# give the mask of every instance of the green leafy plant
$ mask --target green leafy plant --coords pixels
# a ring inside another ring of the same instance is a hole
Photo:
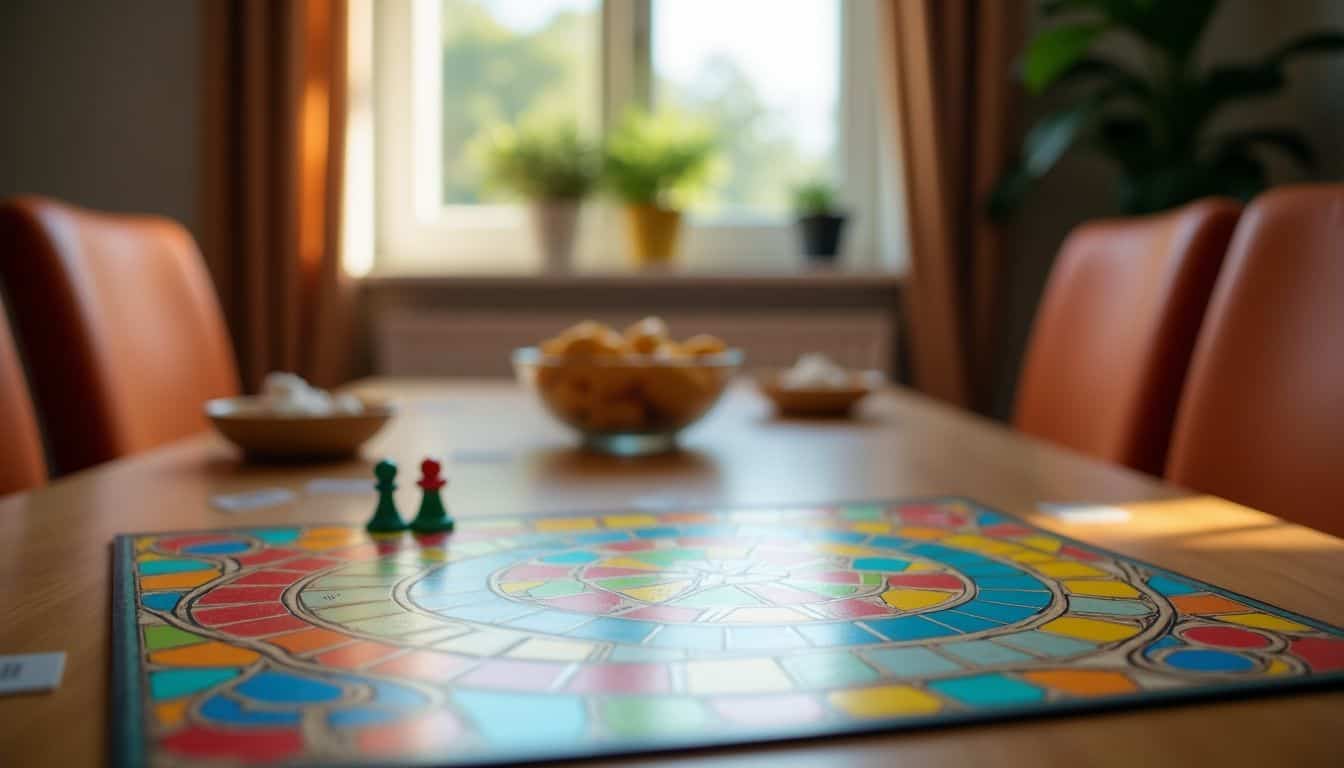
[[[831,184],[823,180],[810,180],[795,186],[792,191],[792,205],[796,216],[803,217],[837,213],[838,208],[835,191]]]
[[[1329,30],[1307,34],[1259,58],[1200,69],[1193,58],[1207,24],[1218,8],[1219,0],[1043,0],[1043,13],[1059,22],[1035,36],[1026,49],[1021,72],[1029,92],[1036,94],[1067,89],[1072,103],[1041,118],[1026,135],[1019,161],[1003,175],[990,198],[990,212],[998,218],[1016,209],[1033,182],[1046,173],[1075,145],[1101,154],[1119,168],[1118,206],[1126,213],[1144,213],[1166,209],[1210,194],[1249,199],[1270,184],[1261,153],[1267,147],[1285,154],[1307,173],[1314,169],[1314,153],[1301,133],[1289,127],[1269,126],[1237,130],[1217,130],[1217,118],[1227,106],[1272,96],[1286,86],[1286,67],[1295,58],[1344,50],[1344,33]],[[1142,52],[1143,66],[1135,67],[1095,52],[1096,45],[1111,38],[1129,38]]]
[[[607,140],[604,161],[605,184],[615,196],[628,204],[670,206],[682,205],[709,181],[716,169],[716,138],[708,126],[687,116],[669,112],[654,114],[633,110],[626,114]]]
[[[574,123],[566,121],[555,122],[529,121],[517,126],[499,125],[483,134],[475,150],[485,169],[487,183],[492,187],[507,190],[530,200],[563,201],[583,199],[591,192],[599,179],[601,168],[601,153],[597,144],[583,138]]]

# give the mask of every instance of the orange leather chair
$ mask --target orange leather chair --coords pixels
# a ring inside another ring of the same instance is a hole
[[[102,214],[31,196],[0,204],[0,276],[5,283],[56,469],[63,473],[150,448],[206,428],[202,403],[209,398],[238,393],[238,373],[221,311],[195,242],[182,226],[162,218]]]
[[[0,496],[25,490],[43,484],[46,480],[47,474],[40,433],[24,376],[23,367],[10,332],[4,304],[0,301],[0,436]]]
[[[1172,481],[1344,537],[1344,185],[1304,185],[1274,189],[1251,202],[1238,226],[1197,346],[1176,423],[1167,476]]]
[[[1074,229],[1062,247],[1038,310],[1019,383],[1014,419],[1017,429],[1092,456],[1156,475],[1162,472],[1172,426],[1191,351],[1241,206],[1230,200],[1206,199],[1165,214],[1091,222]]]

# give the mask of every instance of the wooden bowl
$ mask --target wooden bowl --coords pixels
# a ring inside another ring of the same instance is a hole
[[[384,427],[393,414],[393,409],[384,403],[365,401],[365,409],[359,414],[332,414],[328,415],[276,414],[262,407],[260,398],[248,396],[210,400],[205,406],[206,415],[221,434],[241,449],[249,460],[276,462],[343,459],[353,457],[362,445]]]
[[[847,417],[858,403],[881,384],[881,375],[868,371],[850,371],[848,385],[844,387],[828,387],[802,388],[781,386],[779,382],[782,371],[770,371],[759,374],[756,380],[758,387],[766,397],[771,400],[780,416],[810,418],[832,418]]]

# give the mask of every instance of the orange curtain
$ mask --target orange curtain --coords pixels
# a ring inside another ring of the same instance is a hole
[[[345,0],[212,0],[204,5],[204,140],[202,242],[233,333],[245,386],[255,390],[265,373],[275,370],[294,371],[325,387],[340,383],[347,377],[351,350],[352,286],[340,268],[340,226],[346,110],[347,6]]]
[[[987,411],[990,405],[1001,292],[1000,235],[986,217],[984,201],[1010,154],[1011,122],[1015,91],[1011,76],[1013,59],[1023,42],[1024,3],[1001,0],[895,0],[883,4],[895,68],[892,99],[901,152],[912,260],[904,304],[915,386],[953,404]]]

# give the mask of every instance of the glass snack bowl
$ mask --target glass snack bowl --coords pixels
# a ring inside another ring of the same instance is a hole
[[[625,456],[654,454],[674,450],[678,433],[698,420],[715,405],[744,358],[740,350],[730,349],[716,354],[695,357],[619,356],[578,359],[547,356],[534,346],[514,351],[513,364],[519,381],[535,392],[551,415],[580,434],[584,447],[599,452]]]

